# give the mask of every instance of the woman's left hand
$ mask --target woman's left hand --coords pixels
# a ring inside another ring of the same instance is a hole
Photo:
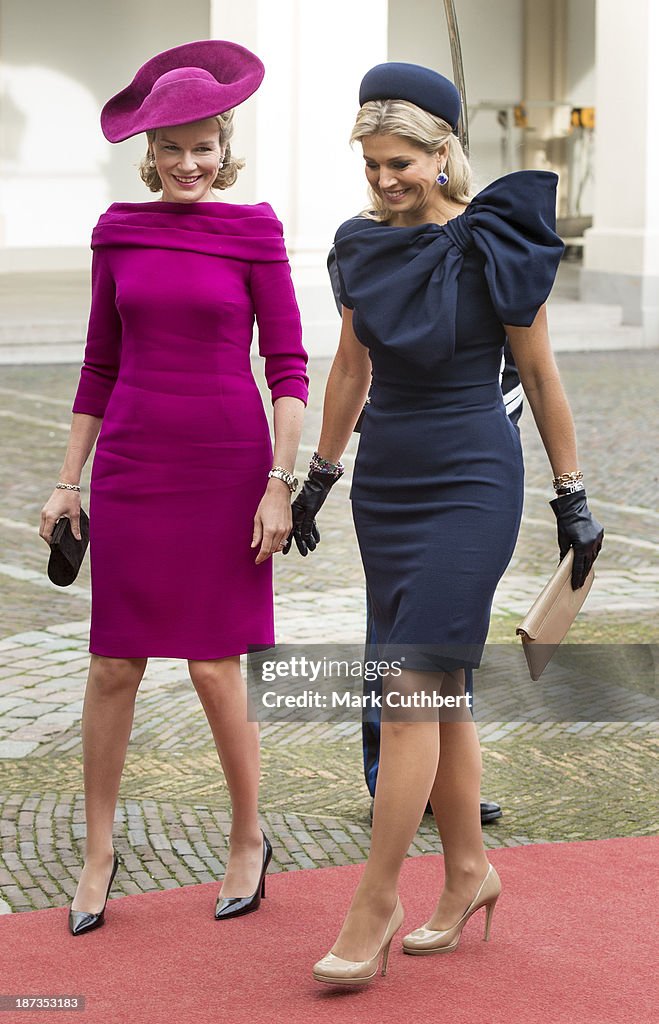
[[[261,545],[254,563],[259,564],[275,553],[282,550],[292,527],[291,494],[287,484],[276,478],[271,478],[255,514],[253,536],[251,548]]]
[[[585,489],[555,498],[549,502],[557,518],[558,538],[561,561],[571,547],[575,549],[571,583],[573,591],[581,588],[602,546],[604,531],[600,523],[594,518],[587,505]]]

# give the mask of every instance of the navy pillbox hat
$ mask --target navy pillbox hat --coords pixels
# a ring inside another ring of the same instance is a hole
[[[386,62],[378,65],[369,70],[362,80],[359,93],[360,106],[370,100],[396,99],[409,101],[421,108],[443,119],[455,130],[459,121],[461,105],[458,91],[452,82],[434,70],[418,65],[402,62]]]

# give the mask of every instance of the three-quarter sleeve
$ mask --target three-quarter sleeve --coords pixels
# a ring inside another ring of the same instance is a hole
[[[259,352],[265,360],[265,374],[273,403],[278,397],[287,396],[298,398],[306,404],[308,399],[307,352],[303,349],[300,316],[291,278],[290,267],[287,261],[254,262],[251,267],[250,288],[259,334]]]
[[[108,255],[106,249],[94,249],[92,264],[92,291],[91,306],[84,359],[79,382],[72,409],[73,413],[82,413],[97,417],[103,417],[119,371],[121,352],[122,328],[121,321],[116,305],[116,293],[115,282],[108,264]]]

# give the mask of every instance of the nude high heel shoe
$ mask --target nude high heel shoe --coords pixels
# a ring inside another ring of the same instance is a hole
[[[463,928],[470,917],[482,907],[486,907],[484,940],[489,941],[491,920],[496,903],[501,891],[501,883],[495,868],[491,864],[487,873],[473,900],[457,923],[449,929],[439,931],[431,929],[424,925],[405,936],[403,940],[403,952],[413,955],[427,955],[435,953],[446,953],[454,951],[458,946]]]
[[[382,954],[382,976],[386,974],[389,951],[392,939],[397,930],[401,927],[404,916],[403,908],[398,897],[396,906],[385,931],[384,937],[374,957],[367,961],[353,962],[338,957],[330,952],[313,966],[313,976],[316,981],[331,984],[353,985],[368,983],[374,978],[378,970],[378,963]]]

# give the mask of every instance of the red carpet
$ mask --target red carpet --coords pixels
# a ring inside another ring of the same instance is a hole
[[[468,925],[457,953],[416,959],[403,954],[395,938],[387,976],[360,990],[340,990],[311,981],[310,965],[332,945],[360,867],[291,872],[268,877],[268,896],[258,913],[223,924],[212,919],[216,883],[118,899],[109,904],[104,928],[76,940],[67,933],[65,908],[0,917],[2,994],[85,994],[86,1011],[0,1012],[0,1023],[56,1021],[60,1024],[184,1024],[216,1021],[220,1024],[367,1024],[383,1021],[410,1024],[647,1024],[657,1019],[657,838],[639,838],[519,847],[494,852],[491,856],[505,887],[494,914],[490,944],[482,942],[482,911]],[[407,915],[400,935],[428,919],[440,874],[437,857],[423,857],[405,862],[400,893]]]

